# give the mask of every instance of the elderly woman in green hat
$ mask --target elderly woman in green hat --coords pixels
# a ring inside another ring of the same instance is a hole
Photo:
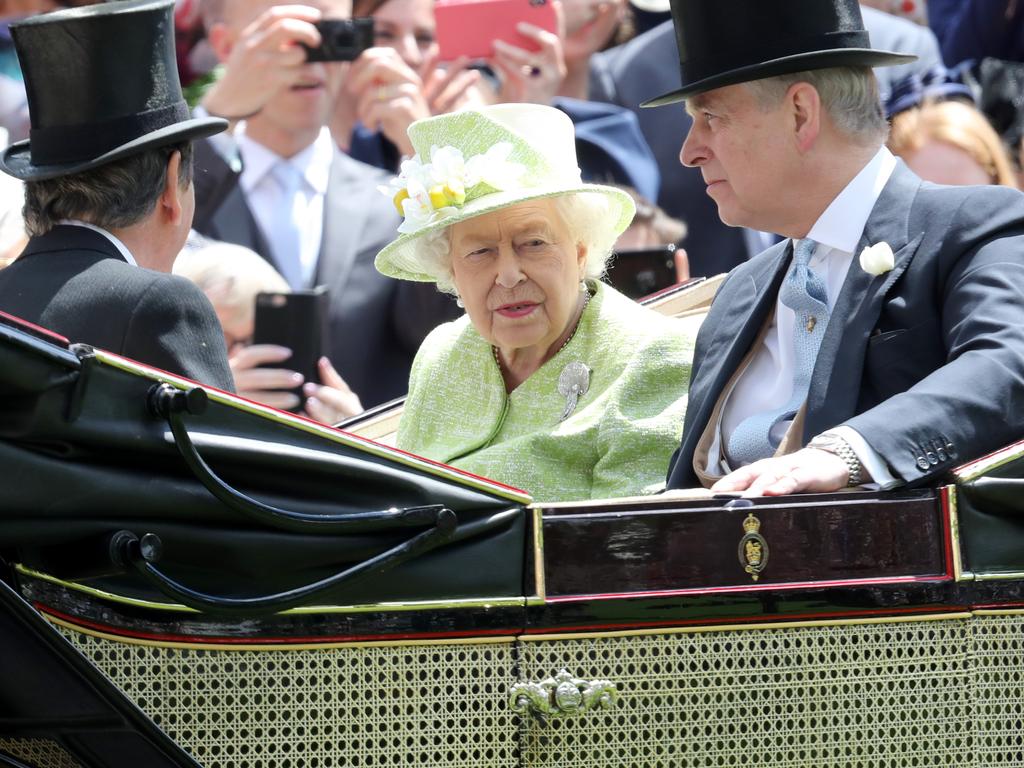
[[[426,119],[410,125],[409,136],[417,152],[387,190],[404,216],[399,237],[377,255],[376,266],[382,274],[401,279],[436,282],[439,289],[456,295],[467,315],[432,331],[415,358],[396,443],[401,449],[521,488],[544,501],[616,497],[656,492],[663,486],[666,468],[682,431],[693,342],[682,323],[639,306],[600,281],[617,238],[635,214],[631,197],[617,189],[581,183],[571,120],[561,111],[540,105],[506,104]]]

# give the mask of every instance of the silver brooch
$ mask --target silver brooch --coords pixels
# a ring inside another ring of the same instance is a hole
[[[567,364],[561,371],[558,382],[558,392],[566,398],[566,404],[562,415],[559,421],[564,421],[573,413],[576,408],[579,398],[583,396],[588,392],[591,372],[588,366],[578,361],[574,361]]]

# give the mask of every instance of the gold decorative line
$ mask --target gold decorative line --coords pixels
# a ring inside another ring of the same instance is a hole
[[[950,528],[950,535],[953,560],[954,581],[968,581],[973,578],[972,574],[964,572],[962,564],[962,554],[960,544],[960,536],[958,510],[958,502],[957,487],[949,484],[942,489],[946,495],[948,512],[948,520]]]
[[[546,596],[546,588],[543,531],[543,510],[538,508],[533,508],[534,550],[535,583],[537,595],[543,600]]]
[[[987,457],[966,465],[965,471],[954,473],[954,477],[960,482],[968,482],[1019,458],[1024,457],[1024,441],[1010,446]]]
[[[48,621],[71,631],[118,644],[166,649],[215,651],[220,652],[246,652],[327,650],[349,648],[372,648],[398,646],[429,646],[511,644],[517,640],[516,636],[478,637],[470,638],[446,638],[442,640],[410,640],[308,643],[296,644],[227,644],[214,642],[208,643],[167,642],[120,636],[82,627],[47,614],[43,614]]]
[[[625,637],[712,633],[717,632],[747,631],[769,629],[785,629],[803,627],[818,627],[885,624],[914,622],[970,619],[973,615],[967,611],[943,614],[926,614],[910,616],[884,617],[819,621],[801,621],[783,622],[734,624],[713,626],[687,627],[601,632],[587,632],[551,634],[523,635],[518,638],[523,642],[541,642],[567,640],[599,639]]]
[[[973,615],[978,617],[1001,616],[1024,616],[1024,609],[976,609],[973,613]]]
[[[437,465],[358,436],[342,432],[280,412],[253,402],[249,402],[228,393],[207,389],[208,399],[248,413],[257,414],[277,423],[326,438],[333,442],[416,469],[525,505],[532,501],[532,497],[528,494],[490,483],[486,479],[467,476],[443,465]],[[121,370],[173,385],[182,390],[194,387],[195,383],[167,373],[158,373],[121,357],[96,349],[96,357],[102,363]]]
[[[508,598],[470,599],[456,599],[448,601],[396,602],[342,606],[329,605],[317,606],[304,606],[283,611],[278,615],[309,615],[349,613],[394,612],[424,610],[512,607],[521,607],[526,603],[523,597]],[[107,601],[120,604],[160,611],[181,612],[197,614],[202,612],[181,604],[153,602],[119,595],[82,584],[62,580],[49,574],[39,572],[20,564],[15,564],[15,569],[22,574]]]
[[[992,572],[986,573],[978,572],[974,572],[971,577],[977,581],[991,581],[1014,580],[1024,580],[1024,572]]]

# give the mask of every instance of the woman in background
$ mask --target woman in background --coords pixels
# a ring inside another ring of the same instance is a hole
[[[1017,181],[1010,158],[998,135],[984,115],[971,104],[956,100],[926,101],[920,105],[898,113],[893,118],[888,146],[921,178],[936,183],[955,185],[1000,185],[1017,188]]]

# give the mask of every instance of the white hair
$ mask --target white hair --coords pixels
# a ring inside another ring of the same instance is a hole
[[[215,306],[228,311],[241,313],[247,317],[254,315],[255,298],[259,292],[285,293],[291,290],[286,280],[265,260],[249,248],[219,241],[200,241],[199,246],[187,247],[178,255],[173,267],[173,273],[188,278],[207,294]]]
[[[832,67],[788,74],[747,82],[746,86],[757,100],[762,109],[772,109],[779,105],[792,85],[803,82],[811,85],[818,92],[824,109],[841,133],[853,141],[867,146],[884,143],[887,138],[889,128],[882,106],[876,77],[870,67]]]
[[[608,217],[615,214],[605,193],[577,192],[552,197],[558,215],[562,218],[575,244],[582,244],[586,249],[585,277],[589,279],[600,279],[604,274],[618,235],[607,224]],[[439,291],[457,296],[453,273],[450,234],[450,226],[424,236],[418,246],[422,271],[435,279]]]

